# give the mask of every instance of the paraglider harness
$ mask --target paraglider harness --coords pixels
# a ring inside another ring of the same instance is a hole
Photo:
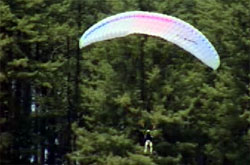
[[[147,130],[144,138],[144,153],[148,153],[147,152],[148,149],[151,155],[153,150],[152,136],[150,134],[150,130]]]

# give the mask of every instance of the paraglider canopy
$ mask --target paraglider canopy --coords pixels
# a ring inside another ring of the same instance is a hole
[[[215,70],[220,66],[220,60],[218,54],[214,47],[203,34],[191,25],[177,18],[170,16],[157,13],[138,11],[131,11],[129,12],[121,13],[104,19],[90,27],[88,30],[86,30],[80,39],[79,47],[82,48],[99,41],[102,41],[114,38],[123,37],[128,35],[137,33],[149,35],[159,37],[177,45],[185,50],[189,52],[196,57],[205,64]]]

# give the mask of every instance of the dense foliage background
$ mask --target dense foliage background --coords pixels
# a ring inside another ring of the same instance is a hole
[[[250,99],[249,95],[250,61],[250,0],[242,0],[121,0],[0,0],[0,7],[0,100],[0,164],[68,164],[129,165],[143,165],[190,164],[194,165],[223,164],[245,165],[250,164]],[[214,45],[221,58],[221,66],[217,71],[213,71],[204,65],[191,55],[173,44],[153,37],[138,35],[97,43],[82,50],[78,49],[78,40],[82,33],[94,23],[110,15],[131,10],[152,11],[172,15],[187,21],[204,33]],[[154,155],[143,155],[142,139],[145,129],[151,129],[154,137]]]

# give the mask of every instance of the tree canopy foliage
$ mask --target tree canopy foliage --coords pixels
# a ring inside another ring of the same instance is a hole
[[[215,164],[228,164],[245,165],[250,164],[250,95],[250,71],[250,21],[250,0],[188,0],[184,1],[178,0],[155,1],[145,0],[38,0],[27,1],[23,0],[1,0],[0,5],[0,138],[0,164],[66,164],[139,165],[192,164],[202,165]],[[204,33],[215,47],[221,57],[221,65],[218,70],[213,71],[175,45],[157,38],[141,35],[132,35],[127,37],[96,43],[79,51],[79,39],[83,32],[93,24],[107,16],[131,10],[151,11],[175,16],[191,24]],[[152,130],[154,151],[153,155],[144,155],[143,150],[143,137],[146,129]]]

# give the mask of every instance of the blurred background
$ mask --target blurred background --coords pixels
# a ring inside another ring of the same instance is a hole
[[[245,165],[250,164],[250,99],[249,95],[250,61],[250,0],[153,0],[31,0],[0,0],[0,7],[0,117],[0,164],[20,164],[119,165],[159,165],[176,164],[195,165],[226,164]],[[221,58],[221,64],[217,71],[213,71],[187,52],[173,44],[157,38],[143,35],[135,35],[94,44],[81,50],[78,45],[79,39],[85,30],[95,23],[106,17],[122,12],[135,10],[157,12],[177,17],[191,24],[198,29],[211,41]],[[143,154],[143,137],[146,129],[150,129],[153,137],[153,155]]]

